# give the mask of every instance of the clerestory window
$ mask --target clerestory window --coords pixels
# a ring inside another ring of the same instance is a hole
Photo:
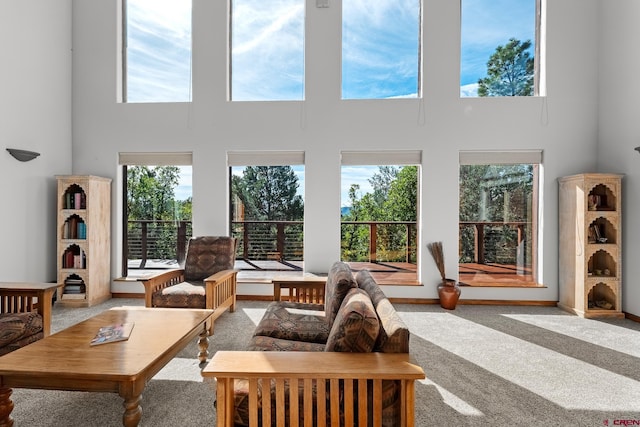
[[[545,94],[544,83],[544,20],[543,7],[546,0],[461,0],[461,28],[460,97],[536,96]]]
[[[276,2],[260,0],[231,0],[230,47],[230,101],[287,101],[304,99],[304,60],[305,0],[281,0]]]
[[[191,22],[192,0],[123,0],[123,87],[122,102],[135,103],[166,102],[190,102],[192,98],[192,47],[191,43],[192,33]]]
[[[369,1],[343,0],[342,5],[342,99],[374,99],[397,98],[415,98],[420,96],[421,50],[421,0],[381,0]]]

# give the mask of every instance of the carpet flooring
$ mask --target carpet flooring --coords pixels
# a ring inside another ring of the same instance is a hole
[[[395,304],[396,308],[411,330],[411,351],[416,361],[425,371],[427,378],[416,385],[416,426],[581,426],[640,425],[640,324],[625,319],[605,320],[582,319],[552,307],[459,306],[453,311],[446,311],[435,305]],[[143,392],[141,426],[215,426],[215,383],[203,383],[197,358],[197,346],[194,341],[152,379]],[[122,426],[123,400],[115,394],[15,389],[13,393],[15,426],[68,426]],[[210,338],[210,351],[243,349],[268,303],[255,301],[239,301],[236,313],[226,313],[215,323],[215,335]],[[143,305],[143,301],[136,299],[113,299],[101,305],[85,309],[53,307],[53,332],[58,331],[108,308],[123,305]]]

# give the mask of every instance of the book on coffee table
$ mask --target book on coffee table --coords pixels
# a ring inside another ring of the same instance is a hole
[[[116,324],[105,326],[100,328],[97,333],[91,341],[90,345],[92,346],[102,344],[127,340],[129,337],[134,326],[133,322],[129,323]]]

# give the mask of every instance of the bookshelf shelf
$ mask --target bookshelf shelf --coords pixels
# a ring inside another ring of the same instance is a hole
[[[583,317],[624,317],[621,308],[621,247],[621,215],[622,175],[593,173],[568,176],[559,179],[559,226],[560,230],[559,255],[559,307]]]
[[[58,283],[64,285],[58,292],[58,301],[63,305],[82,307],[89,307],[111,298],[110,283],[110,219],[111,179],[94,176],[65,175],[57,177],[57,221]]]

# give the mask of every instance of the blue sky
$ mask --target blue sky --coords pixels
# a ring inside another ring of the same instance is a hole
[[[418,89],[420,0],[348,0],[343,2],[343,67],[342,89],[344,99],[416,97]],[[234,100],[304,100],[304,0],[232,0],[232,95]],[[128,102],[184,102],[191,100],[191,2],[171,0],[128,0],[128,71]],[[475,96],[477,80],[485,75],[487,61],[498,45],[504,45],[512,36],[522,41],[535,39],[535,0],[461,0],[462,7],[461,30],[461,58],[460,81],[462,96]]]

